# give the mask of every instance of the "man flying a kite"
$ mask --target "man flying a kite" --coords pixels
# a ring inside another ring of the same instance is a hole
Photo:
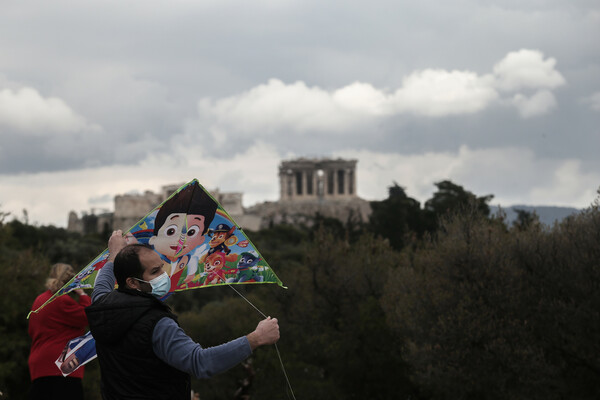
[[[170,308],[158,299],[169,292],[171,282],[163,267],[164,261],[150,246],[140,243],[127,245],[127,240],[120,230],[113,232],[108,242],[109,255],[106,263],[98,273],[92,297],[92,305],[86,309],[91,332],[96,340],[96,347],[101,370],[101,387],[104,400],[122,398],[151,399],[190,399],[190,374],[198,378],[208,378],[231,368],[247,358],[256,347],[277,343],[279,336],[278,320],[269,317],[259,322],[255,330],[249,334],[221,345],[205,349],[191,339],[179,326]],[[116,279],[119,289],[114,289]]]

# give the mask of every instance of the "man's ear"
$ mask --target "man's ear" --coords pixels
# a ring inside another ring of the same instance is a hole
[[[156,239],[156,236],[151,236],[148,242],[148,243],[153,246]]]
[[[140,289],[140,282],[136,280],[136,279],[132,277],[128,277],[127,279],[126,277],[126,282],[127,288],[132,289]]]

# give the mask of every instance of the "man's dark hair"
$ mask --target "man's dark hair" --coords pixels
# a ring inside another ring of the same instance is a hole
[[[167,217],[171,214],[176,213],[203,215],[205,218],[203,235],[206,233],[210,224],[211,224],[218,207],[217,203],[201,188],[197,182],[195,182],[177,193],[163,204],[159,210],[155,219],[154,226],[154,236],[158,235],[159,230],[165,222]]]
[[[139,254],[142,249],[146,249],[153,251],[151,246],[145,244],[137,243],[128,245],[119,252],[115,258],[114,265],[114,275],[120,288],[127,288],[126,279],[129,277],[134,277],[142,279],[143,272],[143,268],[140,262]]]

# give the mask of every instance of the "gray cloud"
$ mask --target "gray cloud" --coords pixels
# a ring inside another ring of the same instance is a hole
[[[599,135],[600,50],[592,38],[600,37],[600,7],[596,1],[491,1],[459,0],[443,2],[427,0],[417,2],[380,0],[364,3],[337,1],[296,0],[247,2],[238,0],[192,2],[183,0],[153,4],[114,1],[36,0],[25,2],[5,2],[0,9],[0,203],[20,207],[18,199],[6,195],[16,176],[41,186],[67,174],[86,190],[85,179],[114,180],[112,187],[133,183],[116,171],[182,177],[179,172],[191,170],[210,180],[210,168],[227,169],[219,184],[244,186],[252,200],[260,196],[243,182],[249,179],[264,193],[277,193],[266,181],[256,182],[229,166],[248,169],[245,159],[267,157],[270,167],[286,156],[329,156],[333,154],[363,154],[362,164],[377,168],[371,157],[406,163],[432,161],[435,170],[428,175],[407,167],[415,177],[400,176],[420,184],[447,173],[486,191],[475,172],[486,171],[486,180],[506,183],[488,189],[508,199],[553,199],[580,204],[584,185],[594,185]],[[520,173],[505,170],[500,155],[529,157]],[[491,157],[499,166],[484,168],[473,154]],[[462,164],[463,169],[445,170],[444,161]],[[522,177],[518,184],[509,184],[513,173]],[[538,187],[538,198],[527,187]],[[392,172],[380,176],[392,182]],[[32,192],[20,192],[22,196],[37,196]],[[112,193],[108,190],[88,196]]]
[[[590,108],[595,111],[600,111],[600,91],[598,91],[587,97],[584,100],[585,103],[589,104]]]
[[[74,132],[91,130],[100,131],[101,127],[89,125],[84,118],[76,114],[65,102],[58,98],[44,98],[34,89],[26,87],[15,91],[5,89],[0,91],[0,125],[20,131],[25,135],[39,136],[53,133],[60,134],[70,134]]]

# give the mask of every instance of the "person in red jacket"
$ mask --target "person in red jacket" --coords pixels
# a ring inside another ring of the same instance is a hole
[[[84,329],[88,323],[84,308],[91,304],[91,300],[82,289],[76,289],[74,294],[64,295],[57,298],[37,313],[33,313],[30,318],[28,331],[32,341],[28,363],[32,382],[30,390],[30,399],[83,399],[83,391],[82,380],[84,372],[83,366],[65,378],[55,363],[68,341],[84,334]],[[32,306],[32,310],[36,310],[49,299],[52,295],[74,277],[74,271],[70,265],[60,263],[52,266],[50,274],[46,282],[47,290],[36,298]]]

